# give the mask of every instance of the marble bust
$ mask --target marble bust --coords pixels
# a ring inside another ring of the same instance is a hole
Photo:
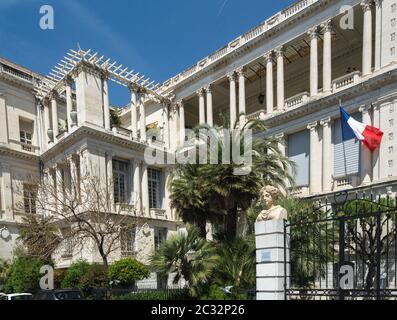
[[[258,216],[256,222],[259,222],[271,220],[287,220],[288,218],[287,210],[280,206],[275,204],[281,192],[276,188],[272,186],[265,186],[261,191],[260,200],[265,209]]]

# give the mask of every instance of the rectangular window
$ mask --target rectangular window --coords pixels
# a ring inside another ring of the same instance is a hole
[[[29,184],[23,184],[24,199],[24,203],[25,213],[30,214],[35,214],[36,212],[36,207],[37,191],[37,187],[34,186]]]
[[[296,164],[297,168],[297,174],[295,178],[297,188],[298,187],[309,186],[309,176],[310,154],[310,133],[307,129],[303,131],[299,132],[288,136],[288,158]]]
[[[341,120],[337,119],[334,123],[333,129],[334,147],[334,178],[340,178],[358,174],[360,169],[359,163],[360,155],[360,142],[354,136],[348,137],[348,141],[343,141],[342,135]],[[351,116],[358,121],[362,122],[362,117],[361,113],[356,113]]]
[[[166,241],[167,237],[168,229],[166,228],[155,228],[154,233],[154,240],[155,250],[159,249],[163,242],[164,243]]]
[[[19,122],[20,136],[20,140],[23,152],[24,151],[32,152],[33,150],[32,146],[33,126],[33,122],[20,119]]]
[[[132,228],[128,228],[130,229],[124,228],[121,232],[121,250],[122,256],[128,256],[133,255],[136,251],[136,228],[134,227]]]
[[[127,192],[128,170],[128,163],[126,162],[121,161],[117,160],[113,160],[113,173],[114,195],[114,199],[115,203],[125,203],[127,199]]]
[[[160,170],[148,168],[148,178],[149,198],[149,202],[150,208],[155,209],[161,209],[162,207],[162,173]]]

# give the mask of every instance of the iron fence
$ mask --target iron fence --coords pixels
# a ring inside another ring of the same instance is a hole
[[[318,202],[313,206],[299,213],[291,215],[290,221],[285,223],[285,243],[290,245],[285,245],[285,293],[286,299],[397,299],[397,238],[396,234],[397,226],[397,201],[393,198],[362,194],[350,198],[347,192],[334,194],[333,201]]]

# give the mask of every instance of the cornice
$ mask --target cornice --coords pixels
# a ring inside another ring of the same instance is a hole
[[[293,15],[270,29],[259,36],[250,40],[240,47],[227,54],[219,60],[214,63],[210,64],[189,77],[176,84],[172,84],[164,90],[170,90],[183,89],[193,82],[209,73],[211,73],[222,65],[229,64],[236,58],[260,45],[262,43],[267,41],[284,30],[291,27],[294,23],[311,14],[321,8],[336,0],[320,0],[301,11]],[[261,57],[258,57],[252,60],[255,60]],[[236,68],[242,67],[240,65]],[[178,76],[177,74],[174,78]]]
[[[125,147],[132,151],[135,151],[144,153],[147,147],[160,150],[164,152],[164,149],[160,149],[155,146],[132,140],[116,136],[110,133],[104,132],[100,130],[87,126],[83,125],[74,132],[66,137],[60,141],[54,146],[41,155],[41,159],[46,162],[59,155],[63,153],[65,149],[71,147],[85,138],[95,139],[102,142],[122,147]]]
[[[40,156],[19,151],[12,149],[4,145],[0,146],[0,155],[3,155],[19,159],[29,161],[37,161],[37,163],[39,162],[40,158]]]

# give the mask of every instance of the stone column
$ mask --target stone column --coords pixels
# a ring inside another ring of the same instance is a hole
[[[373,182],[377,182],[380,178],[380,165],[381,161],[380,156],[380,148],[377,148],[373,153],[372,157],[373,172],[372,176],[373,178]],[[380,103],[375,103],[373,109],[373,125],[378,128],[382,127],[381,126],[380,109]]]
[[[308,33],[311,39],[310,44],[310,95],[315,97],[318,93],[318,36],[317,27],[311,29]]]
[[[44,109],[44,135],[45,145],[47,149],[49,145],[49,143],[48,131],[51,127],[50,122],[50,118],[49,101],[47,100],[45,100],[43,105]]]
[[[372,177],[372,153],[362,142],[361,145],[361,183],[365,185],[371,183]],[[362,106],[359,110],[362,114],[362,119],[364,124],[367,125],[372,125],[371,117],[370,112],[370,106]]]
[[[283,133],[281,133],[276,135],[276,139],[280,140],[279,141],[278,146],[278,148],[283,156],[286,156],[286,151],[287,153],[285,139],[285,134]]]
[[[372,73],[372,2],[369,0],[364,0],[361,4],[364,14],[363,38],[363,56],[362,60],[363,64],[362,69],[363,76],[366,76]]]
[[[205,90],[201,89],[197,91],[197,93],[199,97],[199,125],[204,125],[205,123],[205,102],[204,91]]]
[[[323,192],[330,192],[332,189],[332,163],[333,165],[332,156],[332,142],[331,123],[331,119],[330,117],[320,121],[320,125],[322,126],[323,130],[323,151],[322,155],[323,163],[322,179],[323,185]]]
[[[212,89],[212,85],[208,85],[205,89],[207,97],[207,124],[212,127],[213,125],[213,102]]]
[[[55,179],[57,195],[56,199],[57,205],[57,212],[60,213],[63,209],[63,205],[65,200],[63,186],[64,188],[63,173],[63,166],[60,164],[56,164],[55,169]]]
[[[277,100],[278,110],[280,111],[284,109],[285,103],[285,97],[284,76],[284,51],[283,47],[281,47],[276,50],[277,62]]]
[[[72,90],[72,86],[71,88],[72,83],[72,79],[69,78],[65,80],[66,99],[67,115],[67,120],[68,132],[70,133],[72,128],[72,124],[71,113],[73,110]]]
[[[70,170],[70,196],[72,200],[75,200],[80,198],[80,185],[78,168],[77,161],[74,156],[70,156],[68,159]]]
[[[240,128],[244,126],[246,121],[246,96],[245,75],[245,68],[243,67],[237,70],[237,71],[239,82],[239,116]]]
[[[322,26],[323,35],[324,39],[323,54],[323,93],[327,94],[331,92],[332,88],[332,31],[331,22],[330,20],[325,23]]]
[[[168,103],[164,102],[163,103],[163,112],[162,116],[163,116],[163,127],[164,142],[167,148],[170,148],[170,132],[169,113],[169,107]]]
[[[227,75],[230,83],[230,128],[232,129],[235,127],[237,119],[237,109],[236,90],[236,76],[235,72],[233,72]]]
[[[257,300],[285,300],[285,286],[289,284],[290,266],[289,249],[288,244],[290,243],[289,238],[289,232],[287,227],[287,235],[284,234],[284,221],[263,221],[255,224],[256,246],[256,268]]]
[[[318,146],[319,142],[318,123],[314,122],[309,124],[307,128],[310,130],[310,175],[309,179],[310,183],[310,194],[316,194],[320,192],[321,180],[321,170],[319,170],[319,153]]]
[[[103,88],[102,87],[103,99],[104,121],[104,126],[106,130],[110,130],[111,129],[110,118],[110,103],[109,98],[110,100],[109,94],[108,79],[108,75],[105,73],[102,78]]]
[[[52,126],[54,137],[54,142],[58,141],[57,140],[57,136],[59,135],[58,118],[57,96],[57,95],[55,92],[51,94],[51,103],[52,121]]]
[[[140,170],[140,163],[138,160],[134,159],[133,161],[132,159],[133,169],[133,189],[135,196],[135,204],[134,204],[138,214],[141,213],[142,207],[141,189]]]
[[[185,125],[186,127],[185,121],[185,117],[184,104],[183,100],[180,100],[177,104],[179,108],[179,118],[180,126],[179,124],[180,129],[179,136],[180,141],[180,145],[183,145],[185,141],[186,137],[185,136]]]
[[[265,55],[266,65],[266,94],[267,110],[267,114],[272,114],[274,109],[274,94],[273,73],[273,53],[271,52]]]
[[[172,169],[168,167],[164,171],[164,194],[163,209],[166,210],[166,214],[169,219],[174,220],[175,220],[172,211],[170,204],[171,203],[170,196],[170,191],[168,187],[171,177]]]
[[[137,117],[138,109],[138,89],[136,85],[130,85],[129,90],[130,88],[131,98],[131,126],[132,136],[134,140],[137,140],[138,136],[138,125],[137,127],[138,121],[138,115]]]
[[[2,208],[0,208],[4,213],[3,219],[10,221],[14,221],[13,208],[13,201],[12,178],[11,167],[8,163],[0,162],[0,166],[1,188],[0,192]]]
[[[142,93],[140,97],[140,104],[139,102],[140,110],[140,116],[139,120],[140,126],[140,135],[141,141],[147,142],[145,141],[147,140],[146,133],[146,123],[145,104],[146,98],[145,93]]]
[[[382,41],[382,4],[383,0],[375,0],[376,19],[375,20],[375,71],[379,70],[381,67],[381,63]]]
[[[142,209],[145,215],[148,216],[150,215],[150,211],[148,183],[148,167],[144,162],[142,165],[142,174],[141,189],[142,205]]]
[[[106,181],[109,205],[108,207],[113,210],[115,211],[114,187],[113,170],[113,154],[106,151],[105,155],[106,161],[107,181]]]

